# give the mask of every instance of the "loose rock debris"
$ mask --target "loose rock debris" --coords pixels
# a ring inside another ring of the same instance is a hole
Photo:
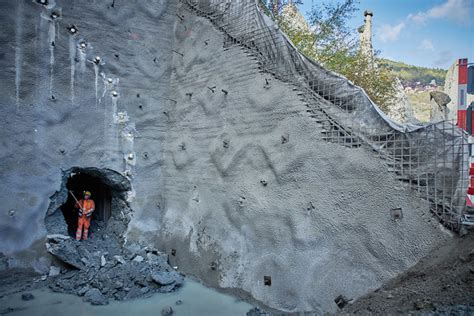
[[[55,274],[58,268],[50,268],[54,273],[48,278],[49,286],[53,291],[61,292],[83,296],[85,301],[95,305],[106,305],[111,299],[122,300],[150,296],[154,293],[166,293],[174,291],[184,283],[184,276],[173,269],[168,263],[168,256],[154,249],[148,248],[139,250],[134,252],[115,245],[105,245],[99,249],[98,244],[90,241],[77,241],[67,236],[48,236],[46,245],[49,252],[63,264],[62,273]]]

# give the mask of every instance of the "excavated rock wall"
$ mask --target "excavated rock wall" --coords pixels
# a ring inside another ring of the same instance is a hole
[[[0,78],[0,118],[2,126],[0,171],[4,185],[0,189],[4,207],[0,217],[0,251],[10,256],[15,251],[28,249],[33,242],[45,236],[44,220],[50,197],[61,188],[62,171],[75,167],[107,168],[125,174],[130,180],[129,203],[133,213],[127,234],[127,244],[138,242],[152,245],[171,254],[171,263],[214,286],[246,292],[271,307],[287,311],[333,311],[337,309],[334,299],[341,294],[349,298],[361,296],[414,264],[447,237],[429,213],[428,205],[406,186],[396,180],[382,160],[366,147],[350,148],[323,141],[321,127],[306,111],[308,105],[301,101],[299,88],[261,71],[254,57],[240,45],[224,46],[224,35],[207,20],[197,16],[177,1],[50,1],[47,7],[28,1],[5,0],[0,3],[2,54],[0,64],[5,70]],[[33,265],[43,253],[39,250],[16,264]],[[403,220],[393,221],[389,210],[399,207],[403,209]],[[80,32],[72,36],[65,27],[75,25]],[[264,275],[272,278],[271,286],[264,286]],[[51,20],[52,12],[57,12],[61,17]],[[97,65],[93,61],[96,56],[102,57]]]
[[[170,71],[173,35],[170,28],[176,18],[174,2],[157,0],[148,2],[123,0],[107,1],[48,1],[46,6],[33,1],[8,0],[0,2],[1,44],[2,42],[0,64],[3,70],[0,80],[1,163],[0,168],[3,184],[0,189],[3,204],[0,216],[0,251],[6,253],[23,250],[45,235],[44,218],[50,202],[49,197],[61,189],[62,171],[75,167],[91,167],[114,170],[127,176],[130,180],[132,187],[128,195],[134,218],[133,223],[141,233],[159,231],[159,204],[162,151],[166,118],[162,110],[169,102]],[[73,25],[79,31],[73,34],[67,29]],[[97,55],[101,58],[97,65],[93,62]],[[27,266],[28,262],[16,262]]]
[[[450,96],[451,100],[447,106],[449,110],[449,119],[453,120],[457,120],[457,114],[459,99],[459,87],[458,83],[459,77],[458,61],[457,58],[448,70],[446,74],[444,89],[444,92]],[[466,107],[474,101],[474,96],[469,94],[465,95],[466,101]]]

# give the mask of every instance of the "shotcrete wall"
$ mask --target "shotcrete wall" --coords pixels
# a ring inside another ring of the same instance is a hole
[[[0,78],[1,162],[3,211],[0,216],[0,251],[7,254],[26,249],[46,234],[43,222],[51,197],[60,188],[62,172],[74,166],[106,168],[121,172],[130,179],[129,204],[134,211],[126,241],[152,244],[175,255],[170,258],[182,270],[198,276],[210,285],[244,291],[272,307],[288,311],[333,311],[337,309],[334,299],[341,294],[349,298],[356,298],[410,267],[447,237],[429,213],[429,206],[408,187],[396,180],[385,164],[366,146],[351,148],[323,141],[321,126],[307,113],[307,105],[299,98],[302,91],[263,72],[251,54],[239,45],[224,45],[224,35],[206,19],[197,16],[177,1],[49,1],[48,7],[29,1],[6,0],[0,3],[1,53],[0,66],[5,70]],[[395,222],[390,215],[390,208],[403,209],[403,219]],[[21,264],[33,266],[40,253]],[[264,276],[272,276],[272,286],[264,286]],[[66,27],[73,25],[80,31],[72,35]],[[52,19],[52,12],[57,12],[60,18]]]
[[[215,29],[207,19],[197,17],[183,7],[181,20],[174,22],[174,49],[184,55],[174,55],[171,81],[172,98],[177,104],[169,110],[168,132],[164,146],[163,191],[164,204],[160,242],[177,252],[171,258],[180,268],[200,276],[209,283],[224,288],[241,288],[272,307],[288,311],[318,310],[322,312],[337,309],[334,299],[341,294],[349,298],[357,297],[411,266],[444,238],[436,222],[430,220],[429,207],[406,186],[394,179],[383,162],[365,147],[351,148],[322,141],[321,126],[307,113],[305,104],[300,101],[298,89],[260,71],[256,62],[247,51],[238,45],[223,47],[224,35]],[[402,207],[404,218],[399,222],[393,222],[389,209]],[[264,276],[272,276],[272,287],[264,286]]]

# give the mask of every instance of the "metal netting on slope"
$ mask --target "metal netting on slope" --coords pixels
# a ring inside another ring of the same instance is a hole
[[[307,104],[309,113],[322,128],[323,139],[349,147],[370,146],[381,158],[386,160],[389,171],[394,173],[399,180],[408,183],[425,199],[430,202],[433,213],[449,226],[456,227],[466,207],[465,201],[468,184],[468,147],[466,134],[452,122],[446,121],[426,125],[418,124],[398,124],[386,116],[369,98],[364,91],[342,76],[327,70],[298,52],[291,42],[272,20],[262,10],[259,0],[179,0],[198,15],[206,17],[221,31],[226,35],[224,46],[240,45],[246,48],[257,58],[260,69],[281,80],[294,84],[301,92],[301,98]]]

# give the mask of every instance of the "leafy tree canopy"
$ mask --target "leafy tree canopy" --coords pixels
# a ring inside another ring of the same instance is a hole
[[[306,21],[296,9],[285,10],[285,5],[298,6],[298,1],[282,1],[272,0],[265,2],[266,7],[273,12],[273,16],[279,26],[288,36],[299,50],[308,57],[318,62],[328,69],[343,75],[356,84],[362,87],[373,101],[386,111],[396,97],[395,78],[390,69],[381,63],[376,52],[373,59],[363,55],[358,48],[357,31],[349,27],[349,21],[359,10],[357,0],[336,0],[324,2],[312,7],[307,20]]]

